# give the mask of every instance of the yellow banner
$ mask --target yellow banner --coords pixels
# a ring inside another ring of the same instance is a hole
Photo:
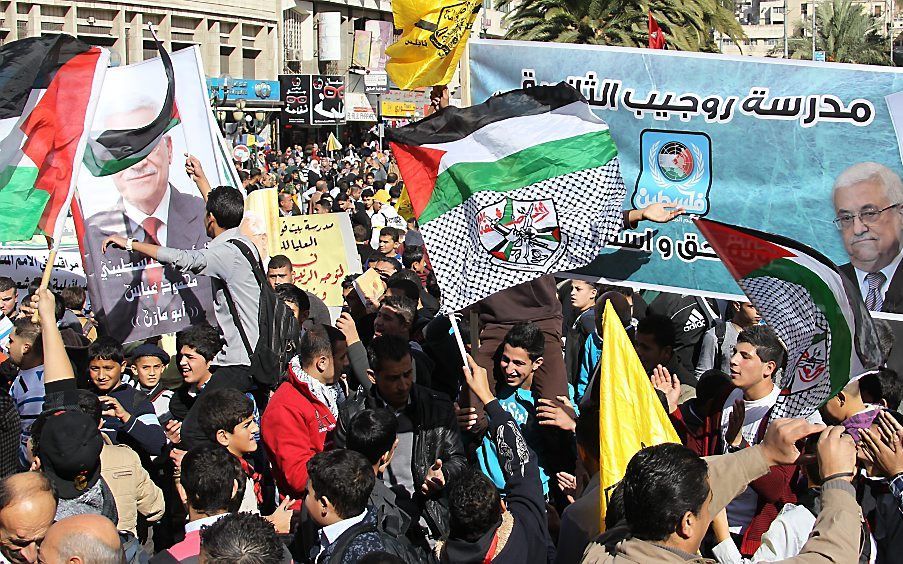
[[[279,253],[287,256],[293,264],[294,283],[299,287],[323,299],[328,307],[341,307],[343,303],[341,283],[348,274],[362,272],[360,258],[355,245],[349,216],[345,213],[306,215],[281,218],[279,237]]]
[[[392,5],[395,25],[403,30],[401,37],[386,49],[386,55],[390,58],[385,69],[392,80],[403,90],[446,84],[451,80],[476,17],[482,4],[482,0],[393,0]]]
[[[252,212],[249,218],[247,213],[243,225],[245,229],[244,234],[256,242],[263,243],[267,255],[272,256],[279,253],[278,228],[279,230],[278,193],[277,188],[257,189],[246,196],[245,203],[246,212]]]
[[[383,100],[381,103],[381,112],[384,117],[414,117],[417,111],[417,104],[413,102],[403,102],[399,101]]]

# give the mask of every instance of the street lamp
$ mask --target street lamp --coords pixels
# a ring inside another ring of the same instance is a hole
[[[222,131],[224,130],[227,113],[219,109],[226,103],[229,91],[233,84],[233,78],[228,74],[223,74],[221,77],[221,85],[215,89],[211,103],[215,111],[215,115]]]

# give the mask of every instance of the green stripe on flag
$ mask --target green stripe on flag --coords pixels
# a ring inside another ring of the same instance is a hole
[[[125,170],[143,160],[156,148],[163,134],[179,124],[180,121],[178,117],[173,117],[161,135],[150,144],[139,151],[121,159],[112,158],[104,149],[105,155],[95,154],[95,148],[93,143],[89,142],[86,147],[83,160],[84,163],[93,176],[98,177],[108,176]]]
[[[455,164],[439,175],[429,201],[419,218],[421,224],[436,218],[462,203],[475,193],[483,191],[507,192],[560,176],[605,165],[618,154],[609,130],[604,130],[539,144],[492,162],[467,162]]]
[[[831,336],[831,343],[828,362],[831,386],[831,393],[828,398],[834,397],[849,382],[853,349],[853,335],[834,292],[814,271],[789,259],[779,258],[752,272],[744,278],[772,277],[802,286],[808,291],[817,307],[827,319]]]
[[[0,173],[0,242],[19,241],[27,241],[32,239],[50,196],[49,192],[33,187],[38,176],[38,169],[34,167],[27,167],[7,166]]]

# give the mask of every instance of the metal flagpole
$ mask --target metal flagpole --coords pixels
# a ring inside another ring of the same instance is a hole
[[[787,16],[788,18],[787,9],[787,0],[784,0],[783,5],[783,32],[784,50],[783,56],[785,59],[789,58],[788,40],[787,31]]]
[[[813,0],[812,5],[813,10],[812,19],[812,61],[816,60],[816,46],[817,24],[817,0]]]

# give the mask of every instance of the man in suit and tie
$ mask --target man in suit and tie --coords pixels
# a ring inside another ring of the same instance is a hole
[[[136,241],[183,249],[201,249],[209,240],[204,226],[205,206],[203,198],[181,192],[170,183],[169,178],[172,161],[172,141],[166,133],[144,160],[112,176],[120,197],[114,206],[90,216],[85,223],[82,245],[86,267],[92,271],[89,275],[92,303],[105,330],[123,341],[128,341],[172,331],[185,325],[185,321],[198,322],[207,317],[199,295],[206,301],[211,292],[209,281],[204,277],[184,276],[173,268],[149,260],[145,268],[127,269],[146,259],[143,255],[119,249],[101,252],[102,241],[109,235],[118,234]],[[152,121],[160,110],[151,103],[144,102],[135,107],[108,112],[105,129],[122,129],[139,127]],[[173,319],[173,313],[181,310],[184,303],[183,315]],[[184,284],[192,286],[175,288]]]
[[[863,162],[849,167],[838,176],[833,186],[833,198],[835,213],[834,222],[841,234],[850,262],[839,267],[858,287],[869,310],[896,313],[903,313],[903,274],[898,268],[903,257],[903,183],[898,175],[886,166],[871,162]]]

